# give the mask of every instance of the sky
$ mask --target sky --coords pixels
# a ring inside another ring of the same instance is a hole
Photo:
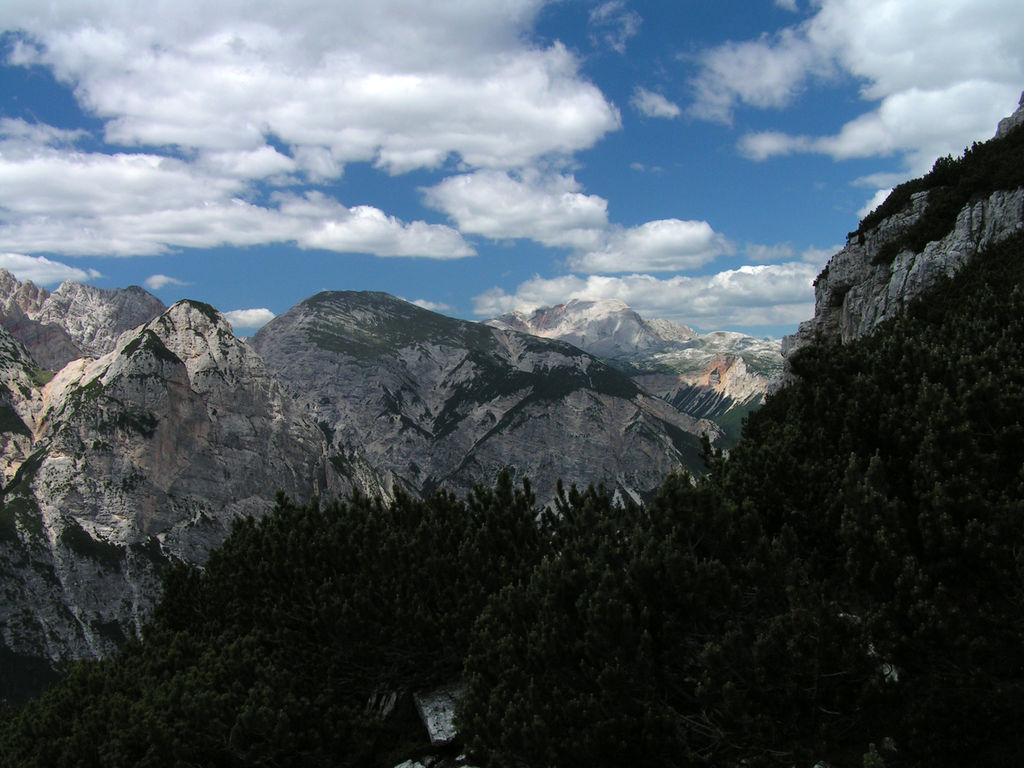
[[[1019,0],[404,0],[146,0],[3,0],[0,4],[0,267],[51,290],[67,279],[108,288],[142,285],[168,304],[185,297],[205,301],[224,311],[241,337],[321,290],[380,290],[451,316],[477,320],[577,299],[619,298],[646,316],[675,320],[701,331],[732,330],[779,338],[813,315],[813,280],[858,222],[895,184],[928,171],[935,159],[991,137],[999,120],[1016,109],[1024,84],[1024,11]]]

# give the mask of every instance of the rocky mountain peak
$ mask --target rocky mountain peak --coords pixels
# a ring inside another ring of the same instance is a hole
[[[112,350],[120,334],[152,319],[166,309],[161,301],[138,286],[121,289],[106,289],[68,281],[63,283],[52,293],[29,282],[21,283],[8,272],[0,270],[0,323],[27,347],[38,364],[52,370],[58,370],[73,359],[84,356],[98,357]]]
[[[529,333],[535,336],[562,340],[600,357],[616,359],[660,348],[670,343],[690,340],[696,336],[695,332],[684,326],[664,320],[647,321],[622,301],[616,299],[590,300],[575,299],[563,304],[535,309],[532,313],[514,312],[486,321],[490,326]]]
[[[994,138],[1001,138],[1006,136],[1015,128],[1024,124],[1024,92],[1022,92],[1018,108],[1016,109],[1014,113],[1000,121]]]
[[[274,319],[255,335],[251,342],[273,372],[320,425],[338,465],[351,472],[355,455],[360,455],[392,485],[419,494],[441,487],[463,493],[483,478],[493,478],[502,467],[534,481],[539,498],[551,498],[558,477],[574,482],[606,482],[631,495],[646,494],[662,471],[696,461],[697,434],[704,431],[717,436],[715,425],[695,421],[648,396],[624,375],[585,352],[566,343],[443,316],[384,294],[332,292],[314,296]]]
[[[714,332],[702,335],[683,325],[662,319],[646,319],[619,300],[587,301],[574,300],[562,305],[538,309],[531,313],[512,312],[486,322],[493,327],[516,330],[547,338],[556,338],[579,347],[628,373],[635,382],[688,415],[700,419],[727,419],[731,439],[736,437],[742,413],[759,405],[771,380],[781,371],[782,361],[779,343],[771,339],[759,339],[735,332]]]

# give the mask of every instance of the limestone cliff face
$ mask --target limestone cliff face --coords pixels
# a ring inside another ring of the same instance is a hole
[[[8,652],[37,656],[41,648],[53,659],[103,655],[140,627],[159,592],[160,570],[174,558],[200,563],[227,536],[232,518],[245,514],[261,514],[271,509],[275,489],[301,501],[316,493],[333,494],[351,489],[328,464],[322,432],[299,410],[248,345],[234,337],[227,322],[209,306],[181,301],[152,321],[121,335],[107,355],[73,361],[43,386],[31,379],[31,363],[17,356],[25,350],[9,343],[2,371],[13,408],[22,420],[3,436],[25,443],[5,453],[7,482],[0,531],[0,586],[5,596],[0,613],[0,630]]]
[[[45,368],[57,371],[72,360],[85,356],[99,356],[110,351],[120,334],[152,319],[166,308],[160,300],[137,286],[112,290],[66,281],[54,293],[38,288],[32,282],[19,283],[7,270],[0,270],[0,323],[28,349],[36,363]]]
[[[941,276],[954,274],[980,250],[1024,229],[1024,187],[1020,183],[1019,163],[1022,126],[1024,122],[1024,94],[1015,113],[1001,122],[994,138],[947,165],[944,176],[939,171],[907,185],[922,190],[910,195],[903,207],[866,228],[867,218],[849,238],[845,247],[833,256],[815,282],[815,317],[801,324],[797,333],[782,340],[785,357],[819,337],[843,343],[867,335],[882,322],[900,313],[905,305],[932,287]],[[919,248],[904,247],[893,255],[917,222],[930,221],[928,231],[935,231],[936,238]],[[943,213],[932,215],[929,206],[933,195],[941,196]],[[953,224],[948,230],[933,230],[937,215]],[[955,190],[955,199],[943,190]],[[949,199],[964,200],[950,206]]]
[[[635,498],[656,489],[667,472],[696,463],[697,434],[705,431],[717,436],[715,425],[688,417],[637,387],[629,378],[590,355],[567,344],[441,316],[383,294],[327,292],[307,300],[265,326],[251,341],[271,369],[330,437],[332,452],[342,460],[360,453],[396,486],[418,494],[441,486],[461,493],[477,482],[492,482],[500,468],[511,468],[517,477],[529,476],[541,500],[553,496],[556,479],[579,483],[604,482]]]
[[[923,213],[927,200],[927,192],[916,194],[909,207],[899,214],[884,220],[874,229],[866,233],[862,242],[854,238],[832,258],[815,283],[815,317],[801,324],[798,333],[783,340],[783,352],[787,355],[811,341],[818,335],[844,342],[867,335],[880,323],[900,312],[907,302],[922,294],[942,275],[952,275],[981,248],[1018,231],[1024,226],[1024,189],[996,191],[962,209],[951,232],[941,239],[930,243],[919,253],[908,250],[901,251],[891,263],[879,262],[878,255],[882,246],[911,225]]]

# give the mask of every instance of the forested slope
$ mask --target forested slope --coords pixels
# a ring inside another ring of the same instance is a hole
[[[146,638],[114,659],[77,665],[61,688],[5,717],[0,736],[0,766],[315,765],[389,766],[431,750],[413,718],[372,707],[384,692],[415,690],[458,677],[467,687],[459,718],[462,742],[477,766],[810,766],[822,760],[839,767],[1013,765],[1024,751],[1024,476],[1024,235],[987,249],[870,337],[844,345],[812,344],[790,360],[798,379],[749,418],[741,441],[728,458],[709,452],[706,478],[671,477],[646,508],[618,507],[600,490],[566,492],[556,511],[539,514],[527,489],[514,489],[506,477],[462,501],[445,494],[386,505],[367,499],[300,508],[282,500],[271,517],[241,523],[204,571],[175,570]]]

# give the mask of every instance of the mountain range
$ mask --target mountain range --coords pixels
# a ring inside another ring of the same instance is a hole
[[[173,561],[200,563],[225,539],[235,518],[268,512],[278,491],[299,502],[357,492],[390,500],[398,492],[416,496],[442,489],[460,494],[508,469],[517,481],[530,478],[541,501],[555,497],[557,483],[604,483],[622,498],[642,501],[678,468],[702,472],[700,434],[719,442],[725,433],[713,420],[686,413],[644,387],[645,350],[615,351],[622,333],[607,339],[608,362],[565,341],[439,315],[382,293],[325,292],[301,302],[246,340],[237,338],[223,316],[211,306],[186,300],[167,307],[139,287],[111,290],[67,282],[52,293],[0,271],[0,466],[5,481],[0,519],[0,632],[4,649],[25,670],[49,661],[105,655],[139,632],[158,593],[162,570]],[[646,354],[668,355],[696,345],[697,336],[678,326],[644,322],[624,305],[604,308],[620,322],[656,329]],[[593,337],[592,312],[576,319],[580,334]],[[707,368],[707,352],[696,363]]]
[[[714,421],[724,432],[729,443],[738,439],[743,416],[760,405],[770,385],[782,372],[783,361],[778,340],[722,331],[702,335],[688,327],[662,319],[645,319],[620,300],[574,300],[562,305],[537,309],[531,313],[513,312],[485,322],[492,326],[565,341],[601,358],[628,375],[638,384],[685,413]]]

